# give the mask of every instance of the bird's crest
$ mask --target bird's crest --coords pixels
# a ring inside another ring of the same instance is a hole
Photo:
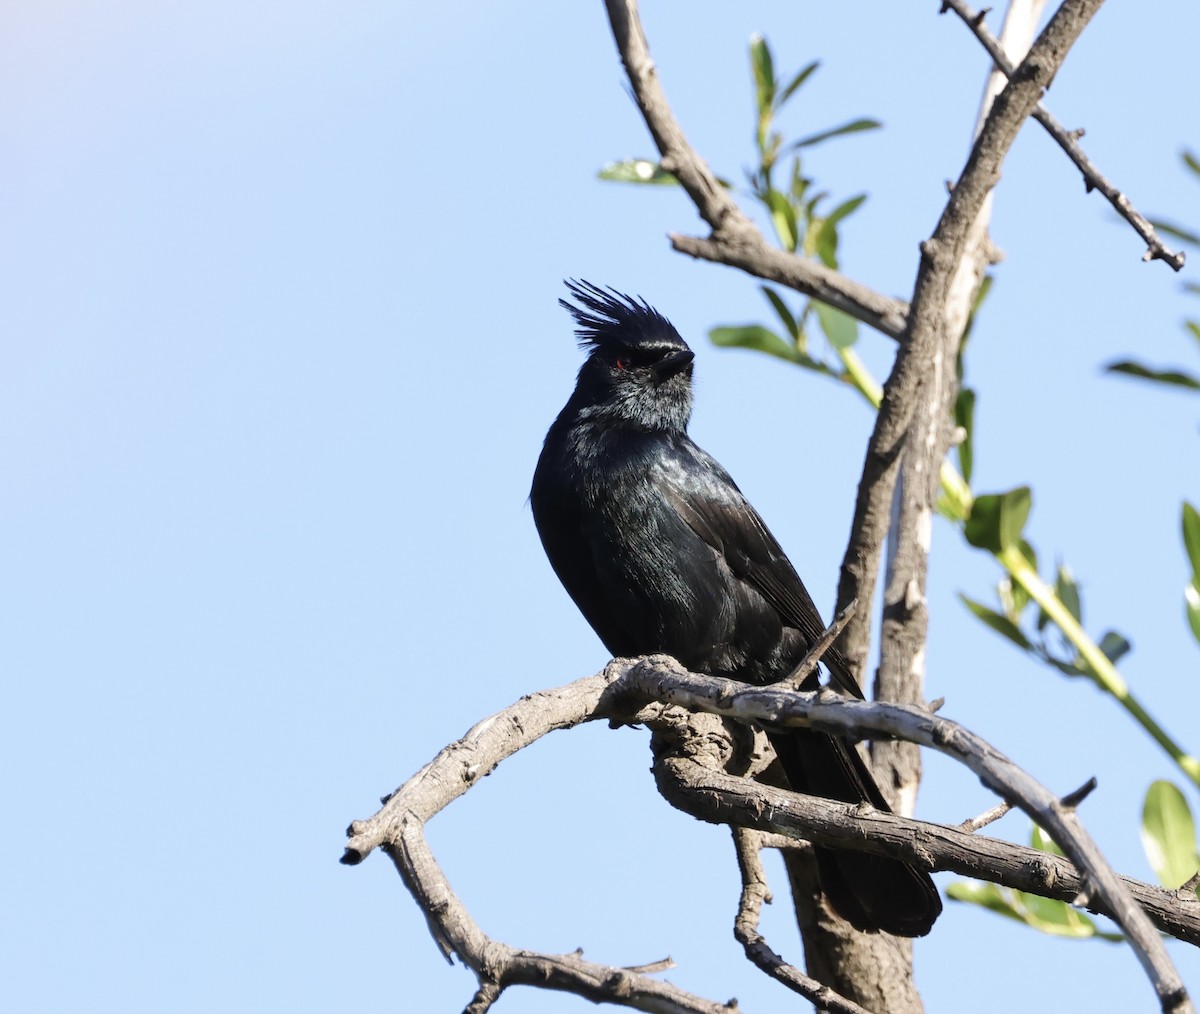
[[[658,346],[674,345],[682,349],[689,348],[669,320],[642,299],[625,295],[611,288],[602,288],[586,281],[569,279],[565,283],[579,306],[565,299],[559,299],[560,305],[571,313],[576,323],[576,336],[581,349],[589,352],[614,346],[632,347],[650,344]]]

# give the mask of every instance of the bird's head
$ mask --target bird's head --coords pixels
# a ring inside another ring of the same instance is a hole
[[[560,300],[576,321],[579,344],[590,354],[579,372],[575,395],[576,408],[605,425],[650,430],[685,431],[690,416],[692,396],[691,388],[693,352],[668,320],[642,300],[584,282],[571,280],[566,283],[576,303]]]

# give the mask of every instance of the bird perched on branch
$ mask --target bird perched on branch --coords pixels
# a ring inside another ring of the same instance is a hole
[[[575,302],[559,301],[574,317],[581,346],[588,354],[572,395],[549,430],[534,476],[530,500],[538,533],[555,572],[608,651],[617,657],[669,653],[691,671],[763,685],[788,677],[825,629],[817,608],[782,549],[722,466],[688,437],[694,354],[669,321],[645,302],[584,282],[567,282]],[[903,863],[864,852],[815,849],[821,886],[833,908],[858,929],[916,937],[928,933],[942,906],[929,875]],[[786,776],[794,790],[851,803],[866,801],[882,811],[889,809],[853,743],[806,728],[768,733]],[[832,649],[824,657],[834,688],[861,699],[863,695],[844,658]],[[819,684],[815,669],[802,688],[814,691]]]

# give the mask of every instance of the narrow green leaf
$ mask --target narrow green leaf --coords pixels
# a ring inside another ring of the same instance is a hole
[[[851,197],[835,207],[824,220],[825,226],[831,223],[835,225],[858,209],[866,200],[868,196],[865,192]]]
[[[677,179],[670,173],[662,169],[658,163],[650,160],[637,158],[611,162],[605,165],[597,175],[603,180],[639,184],[678,185]]]
[[[1032,493],[1030,487],[1019,487],[1003,494],[1000,530],[1000,540],[1002,549],[1018,545],[1020,540],[1032,506]]]
[[[1070,570],[1065,564],[1060,564],[1058,570],[1055,583],[1055,591],[1057,596],[1077,622],[1082,623],[1082,608],[1079,587]]]
[[[1011,893],[990,883],[965,882],[959,881],[949,885],[946,890],[947,897],[953,900],[975,904],[1012,919],[1024,923],[1024,917],[1010,901]]]
[[[1090,671],[1082,667],[1074,661],[1070,661],[1051,655],[1043,643],[1040,647],[1040,654],[1044,662],[1060,671],[1065,676],[1075,678],[1093,675]]]
[[[768,45],[764,37],[755,33],[750,40],[750,55],[756,95],[756,107],[760,118],[768,116],[772,107],[776,90],[772,56]]]
[[[782,91],[776,103],[776,109],[780,109],[820,66],[820,61],[813,61],[797,73]]]
[[[1187,617],[1194,636],[1200,643],[1200,586],[1194,581],[1188,583],[1185,587],[1185,601]]]
[[[823,333],[832,346],[837,349],[851,348],[857,340],[858,334],[857,321],[844,312],[814,299],[813,306]]]
[[[1032,847],[1040,851],[1062,856],[1064,855],[1061,849],[1053,839],[1038,825],[1034,824],[1031,829],[1030,843]]]
[[[1184,150],[1181,154],[1182,159],[1189,169],[1200,177],[1200,162],[1194,154],[1188,150]]]
[[[969,610],[988,626],[1026,651],[1030,651],[1034,648],[1032,644],[1016,624],[1006,617],[984,605],[969,598],[959,592],[959,597]]]
[[[881,128],[882,122],[869,118],[859,118],[843,124],[804,137],[786,146],[783,150],[785,154],[793,152],[805,147],[816,145],[834,137]]]
[[[955,424],[962,429],[964,434],[963,439],[958,443],[956,448],[960,471],[965,481],[970,485],[973,469],[973,436],[976,395],[974,390],[964,387],[959,389],[954,408]]]
[[[1200,322],[1193,320],[1184,321],[1185,327],[1196,341],[1200,344]],[[1200,294],[1200,287],[1196,291]]]
[[[709,332],[710,342],[720,347],[732,347],[749,349],[769,354],[790,362],[799,362],[795,347],[784,339],[766,328],[759,325],[716,327]]]
[[[841,221],[858,209],[867,198],[867,194],[860,194],[841,203],[819,223],[813,241],[814,250],[823,263],[830,267],[837,268],[838,225]]]
[[[1195,874],[1200,864],[1197,853],[1196,832],[1193,818],[1183,793],[1173,784],[1163,779],[1152,783],[1147,793],[1143,808],[1141,836],[1144,850],[1151,865],[1163,886],[1172,889],[1177,888]]]
[[[953,900],[974,904],[1048,934],[1077,938],[1097,937],[1116,942],[1124,939],[1118,934],[1100,932],[1090,918],[1064,902],[997,887],[996,885],[961,881],[950,884],[946,895]]]
[[[794,316],[781,297],[772,289],[767,286],[760,286],[761,290],[771,303],[777,315],[793,339],[798,340],[801,332],[800,327]]]
[[[1135,362],[1127,360],[1111,362],[1104,367],[1107,372],[1124,374],[1159,383],[1183,387],[1189,389],[1200,390],[1200,379],[1181,371],[1161,370],[1156,370]]]
[[[797,223],[795,209],[783,194],[772,188],[766,194],[765,201],[770,211],[773,223],[780,240],[784,247],[790,252],[795,252],[798,241]]]
[[[805,202],[805,198],[808,188],[813,181],[802,174],[799,159],[795,159],[792,163],[791,172],[790,192],[792,203],[796,206],[802,206]]]
[[[1026,925],[1050,935],[1084,939],[1100,936],[1120,941],[1120,935],[1100,934],[1093,920],[1066,902],[1017,891],[1018,910],[1024,909]]]
[[[1114,664],[1132,649],[1131,642],[1117,631],[1108,630],[1102,637],[1098,645],[1102,653]]]
[[[1181,525],[1184,544],[1195,580],[1200,580],[1200,514],[1192,504],[1186,501],[1182,505]]]

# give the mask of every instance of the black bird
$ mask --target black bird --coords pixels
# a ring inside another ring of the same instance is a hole
[[[666,318],[643,301],[583,282],[566,283],[578,305],[559,300],[576,320],[579,343],[588,353],[573,394],[549,430],[535,472],[530,501],[536,525],[552,567],[580,610],[614,657],[667,652],[693,671],[765,685],[789,676],[824,629],[819,612],[783,550],[723,467],[689,438],[693,352]],[[909,865],[863,852],[816,849],[821,886],[835,910],[858,929],[916,937],[928,933],[942,906],[930,877]],[[866,766],[851,742],[809,730],[790,730],[769,735],[789,783],[797,791],[889,810]],[[859,699],[863,696],[843,657],[832,650],[824,656],[834,687]],[[817,689],[819,676],[814,672],[804,689]]]

